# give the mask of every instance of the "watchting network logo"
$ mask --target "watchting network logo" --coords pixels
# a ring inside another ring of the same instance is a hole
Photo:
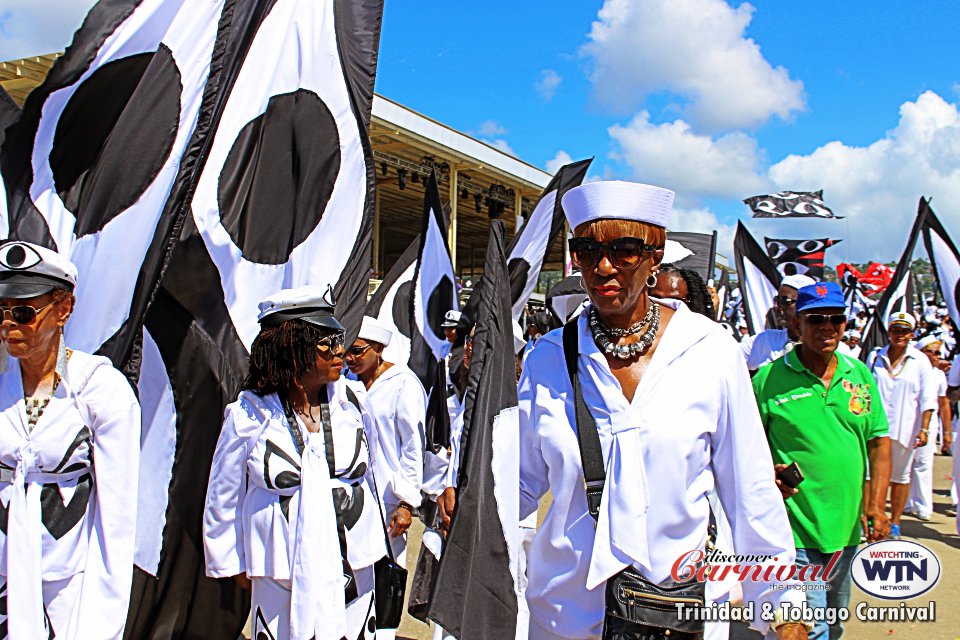
[[[851,568],[852,579],[862,591],[876,597],[886,599],[905,599],[917,597],[932,589],[940,578],[941,566],[939,559],[934,552],[919,543],[903,540],[887,540],[868,545],[859,551],[854,558]]]

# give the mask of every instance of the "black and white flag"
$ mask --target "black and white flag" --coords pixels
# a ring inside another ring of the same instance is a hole
[[[386,362],[405,364],[409,361],[411,351],[412,293],[413,283],[419,251],[420,239],[418,234],[386,275],[377,290],[367,303],[366,314],[379,320],[393,329],[393,336],[388,346],[383,349],[382,357]]]
[[[752,209],[754,218],[823,218],[842,219],[842,216],[837,216],[823,202],[823,190],[813,192],[803,192],[785,191],[768,195],[760,195],[747,198],[743,201]]]
[[[420,379],[427,393],[426,438],[428,446],[435,451],[448,448],[450,436],[449,414],[446,403],[446,380],[444,360],[451,347],[441,326],[448,311],[460,309],[453,266],[447,241],[446,224],[435,173],[431,174],[426,186],[422,227],[412,290],[411,352],[409,366]]]
[[[926,200],[921,197],[916,218],[908,238],[907,244],[901,256],[891,282],[883,292],[866,324],[861,341],[861,350],[860,359],[865,360],[874,349],[885,345],[887,341],[887,328],[891,314],[899,312],[913,313],[915,295],[911,273],[912,258],[929,210]]]
[[[548,289],[545,298],[546,307],[554,313],[557,319],[564,325],[575,313],[578,313],[587,299],[587,295],[582,283],[581,274],[575,273],[561,280]]]
[[[960,253],[937,216],[929,206],[929,201],[923,201],[926,205],[926,215],[922,229],[923,241],[935,274],[940,295],[947,308],[954,327],[960,326]]]
[[[451,529],[444,545],[429,607],[429,617],[459,640],[511,639],[517,637],[519,545],[519,498],[516,488],[519,481],[519,418],[509,281],[504,249],[502,221],[492,221],[483,274],[483,293],[478,308],[471,363],[465,396],[464,421],[458,479],[456,510]]]
[[[818,281],[822,280],[824,276],[825,256],[826,249],[842,241],[827,238],[802,240],[774,239],[764,237],[767,253],[783,276],[788,276],[797,274],[806,275]]]
[[[20,108],[3,88],[0,86],[0,148],[2,148],[6,133],[6,128],[18,120],[20,113]],[[8,196],[2,176],[0,174],[0,240],[6,239],[9,232],[7,205]]]
[[[730,271],[726,268],[721,268],[721,274],[717,282],[716,290],[718,297],[718,303],[716,311],[716,320],[721,321],[725,319],[725,310],[731,294]]]
[[[738,222],[734,243],[734,256],[744,308],[745,317],[750,334],[754,335],[764,330],[767,316],[773,305],[773,299],[779,289],[782,278],[781,274],[771,260],[742,223]]]
[[[706,234],[701,233],[668,231],[664,252],[663,262],[672,264],[678,267],[690,269],[698,273],[705,282],[713,278],[714,262],[716,254],[717,232]]]

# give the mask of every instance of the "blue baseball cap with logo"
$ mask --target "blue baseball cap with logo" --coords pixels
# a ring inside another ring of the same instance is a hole
[[[836,282],[821,282],[805,286],[798,290],[796,309],[797,313],[823,308],[844,309],[846,305],[841,288]]]

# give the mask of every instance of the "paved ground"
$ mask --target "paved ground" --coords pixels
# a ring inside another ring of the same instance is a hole
[[[940,581],[933,591],[914,601],[907,601],[907,605],[925,605],[932,600],[937,602],[937,623],[865,623],[853,620],[848,625],[843,640],[876,640],[882,638],[898,640],[960,640],[960,608],[956,605],[960,592],[960,538],[957,534],[955,518],[944,515],[944,511],[949,507],[949,495],[951,458],[937,456],[935,463],[935,513],[931,522],[924,522],[908,517],[903,518],[903,534],[905,538],[917,541],[929,547],[940,557],[943,568]],[[432,628],[406,615],[396,637],[402,640],[431,640]],[[415,561],[418,556],[422,527],[417,520],[411,530],[408,558],[411,580]],[[864,601],[872,605],[890,606],[890,601],[885,602],[868,596],[854,586],[851,608]],[[758,640],[761,636],[744,628],[735,628],[731,634],[732,640]]]

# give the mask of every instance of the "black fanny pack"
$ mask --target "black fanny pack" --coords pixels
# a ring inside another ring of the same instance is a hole
[[[697,581],[682,583],[668,582],[658,585],[648,580],[632,567],[628,567],[607,580],[605,591],[605,617],[602,639],[607,640],[702,640],[704,631],[704,622],[697,615],[681,615],[681,608],[702,610],[705,604],[705,583]],[[563,326],[563,345],[566,364],[574,394],[576,427],[587,496],[588,509],[592,517],[597,521],[606,477],[601,445],[596,423],[584,402],[577,372],[578,342],[577,319]]]

